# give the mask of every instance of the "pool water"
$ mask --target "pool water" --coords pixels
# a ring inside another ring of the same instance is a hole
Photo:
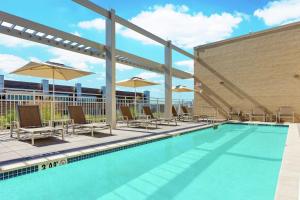
[[[207,200],[213,199],[242,200],[253,199],[270,200],[274,198],[288,127],[253,125],[225,124],[216,129],[210,128],[171,138],[111,153],[43,171],[6,180],[0,182],[0,200],[13,199],[31,200],[40,199],[44,200],[51,199],[73,200],[77,199],[84,200],[108,199],[117,200],[138,200],[142,199],[165,200],[173,199],[180,200],[202,199]]]

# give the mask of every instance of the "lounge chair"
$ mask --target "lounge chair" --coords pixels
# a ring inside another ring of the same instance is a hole
[[[172,116],[178,120],[181,120],[182,118],[182,116],[178,114],[174,106],[172,106]]]
[[[214,123],[215,117],[216,116],[202,115],[192,115],[188,110],[186,106],[181,106],[181,109],[183,113],[183,116],[185,116],[189,119],[196,121],[206,121],[208,123]]]
[[[82,129],[86,129],[90,130],[91,134],[91,136],[94,136],[94,133],[95,129],[106,129],[108,128],[110,132],[111,135],[112,133],[111,127],[109,124],[103,123],[95,123],[89,122],[86,120],[84,112],[82,106],[68,106],[68,108],[69,116],[72,121],[73,134],[75,133],[75,129],[77,128]]]
[[[43,125],[41,117],[40,110],[38,105],[18,105],[17,108],[18,122],[13,122],[12,127],[16,126],[17,132],[16,130],[18,140],[24,139],[20,137],[21,133],[25,133],[23,134],[29,133],[32,145],[34,145],[34,140],[37,138],[49,137],[54,136],[59,130],[61,133],[62,140],[64,140],[64,132],[63,127],[60,128],[56,127],[56,128],[52,127],[50,122],[47,126]],[[11,128],[11,135],[13,131],[13,128]],[[29,139],[27,138],[25,137],[25,139]]]
[[[240,108],[234,108],[236,109],[231,109],[228,114],[229,115],[229,119],[231,120],[235,117],[237,117],[239,121],[240,120],[241,121],[242,120],[242,116],[243,114]]]
[[[182,105],[181,108],[182,112],[182,116],[183,116],[190,120],[195,120],[196,118],[196,120],[200,117],[198,115],[194,115],[190,114],[187,108],[187,107]]]
[[[294,112],[292,108],[293,107],[287,106],[281,106],[280,108],[279,106],[277,117],[278,115],[278,122],[281,122],[282,117],[283,118],[292,119],[293,124],[295,120]]]
[[[266,119],[266,113],[264,109],[264,108],[258,106],[258,107],[253,108],[249,116],[251,122],[252,121],[253,121],[254,118],[262,118],[262,119],[265,123]]]
[[[147,129],[149,125],[154,124],[155,124],[155,127],[158,128],[158,124],[156,119],[152,119],[148,116],[145,116],[147,117],[143,119],[143,118],[140,119],[134,118],[128,106],[121,106],[120,108],[122,116],[121,115],[122,121],[126,122],[127,126],[129,127],[131,125],[138,126],[142,126],[146,128]]]
[[[189,115],[182,114],[178,114],[178,113],[175,108],[175,106],[172,106],[172,113],[173,117],[180,121],[192,121],[192,120]]]
[[[177,127],[177,123],[176,118],[169,118],[171,119],[163,118],[158,118],[154,116],[149,106],[144,106],[143,108],[144,114],[149,118],[147,119],[155,120],[161,124],[163,123],[161,122],[167,122],[168,126],[170,123],[170,122],[174,122]]]

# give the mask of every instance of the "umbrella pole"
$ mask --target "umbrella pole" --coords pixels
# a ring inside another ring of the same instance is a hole
[[[137,117],[136,108],[136,87],[134,88],[135,90],[135,95],[134,108],[135,117]]]
[[[51,111],[51,121],[55,120],[54,119],[55,111],[55,96],[54,91],[55,93],[55,88],[54,83],[55,85],[54,74],[54,69],[53,67],[52,74],[52,85],[53,83],[52,88],[52,101],[51,108],[52,106]]]

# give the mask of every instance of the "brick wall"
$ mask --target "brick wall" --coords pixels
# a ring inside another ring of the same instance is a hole
[[[232,106],[234,108],[239,107],[245,112],[249,112],[254,106],[262,106],[270,112],[275,113],[279,106],[292,106],[296,113],[296,120],[300,122],[300,25],[294,25],[273,31],[269,31],[240,38],[209,45],[200,46],[195,49],[195,53],[200,59],[195,64],[194,71],[195,69],[196,82],[202,81],[201,87],[203,91],[201,94],[197,92],[195,94],[195,113],[200,113],[200,105],[210,105],[217,106],[221,114],[225,114]],[[199,87],[195,89],[199,92]]]

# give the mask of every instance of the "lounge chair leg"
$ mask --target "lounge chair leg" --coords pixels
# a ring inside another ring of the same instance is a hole
[[[32,145],[34,145],[34,134],[32,134],[31,141]]]
[[[17,139],[20,140],[20,131],[21,130],[17,129]]]
[[[13,125],[11,123],[10,128],[10,137],[12,137],[13,133],[13,126],[12,128]]]
[[[62,128],[61,132],[62,130],[62,139],[64,142],[64,130]]]
[[[294,118],[294,114],[293,117],[293,124],[295,122]]]
[[[68,124],[66,124],[66,134],[68,134],[68,128],[69,128]]]
[[[94,136],[94,127],[91,128],[91,134],[93,138]]]

